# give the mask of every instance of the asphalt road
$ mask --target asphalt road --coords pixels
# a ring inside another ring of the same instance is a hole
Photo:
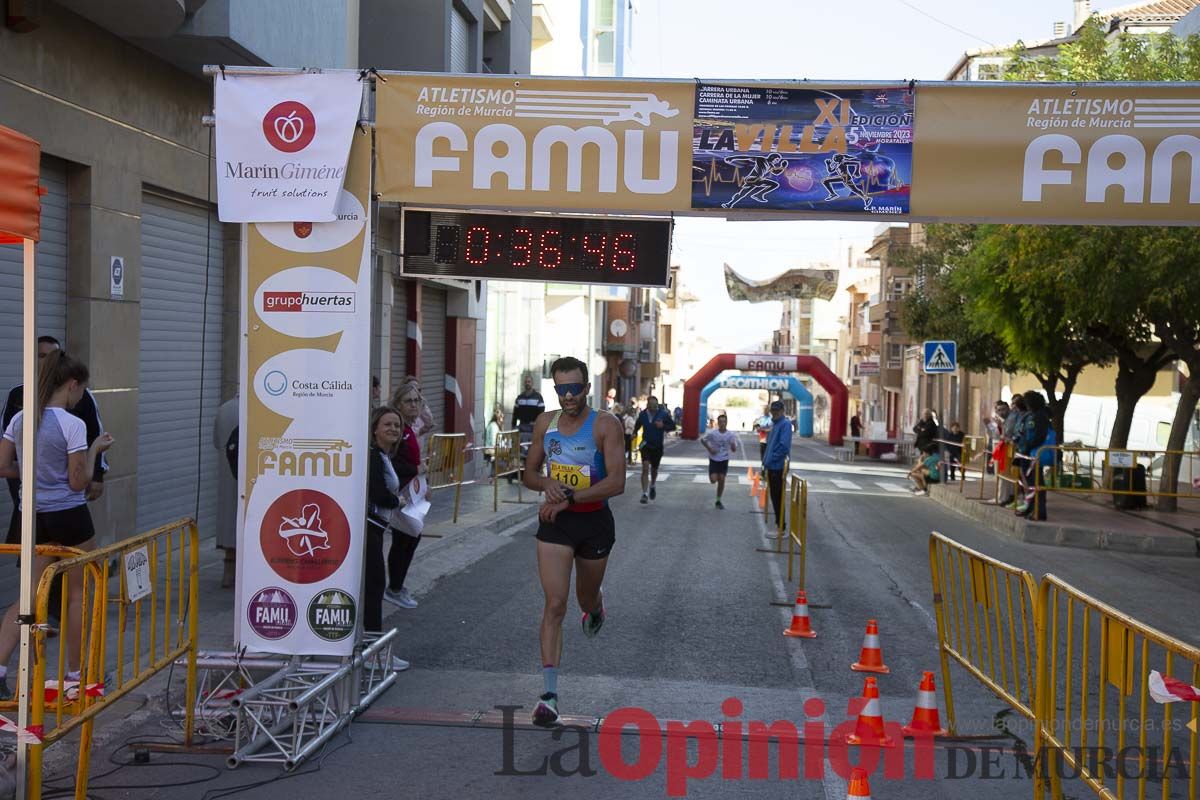
[[[505,544],[436,584],[415,610],[399,615],[400,654],[414,664],[365,716],[330,744],[318,772],[314,761],[286,780],[237,795],[322,800],[338,796],[440,798],[655,798],[663,796],[844,799],[847,784],[825,760],[823,778],[783,780],[773,744],[766,779],[738,760],[736,725],[781,720],[824,725],[826,734],[847,720],[848,701],[862,693],[863,676],[848,669],[859,653],[867,618],[878,619],[888,675],[878,678],[885,719],[907,723],[922,670],[939,670],[926,546],[931,529],[1040,575],[1052,571],[1121,609],[1187,641],[1200,641],[1200,561],[1061,549],[1014,542],[906,490],[903,468],[875,463],[839,464],[824,445],[800,441],[793,450],[793,470],[810,481],[808,591],[816,640],[783,638],[791,608],[772,604],[790,601],[795,587],[784,583],[785,558],[755,551],[765,543],[763,522],[736,476],[745,474],[745,461],[735,462],[723,512],[713,508],[702,447],[692,442],[670,442],[656,501],[640,506],[637,474],[630,475],[625,494],[612,502],[618,534],[605,583],[607,625],[594,641],[583,638],[573,604],[568,614],[559,689],[562,713],[600,719],[628,706],[643,709],[665,728],[669,721],[724,723],[722,742],[626,735],[619,740],[624,763],[649,765],[644,776],[631,781],[594,731],[570,727],[554,734],[539,730],[409,724],[416,710],[439,714],[480,712],[501,719],[500,706],[522,706],[512,714],[523,725],[542,687],[537,639],[542,597],[536,578],[533,527],[516,531]],[[1028,798],[1033,789],[1013,752],[1034,739],[1028,725],[957,666],[953,673],[960,734],[988,737],[935,748],[933,781],[916,779],[912,744],[893,751],[903,756],[905,778],[871,777],[872,797],[912,800]],[[92,783],[97,797],[205,797],[282,775],[276,767],[248,766],[187,788],[166,785],[211,774],[202,767],[129,767]],[[152,760],[216,764],[217,758],[154,755]],[[825,714],[806,715],[805,700],[821,698]],[[685,781],[686,764],[711,775]],[[104,789],[105,785],[155,785],[144,789]],[[999,716],[1011,733],[998,736],[994,723]],[[740,700],[741,711],[721,706],[729,698]],[[983,775],[984,755],[991,759],[990,776]],[[742,440],[757,457],[757,447],[747,435]]]

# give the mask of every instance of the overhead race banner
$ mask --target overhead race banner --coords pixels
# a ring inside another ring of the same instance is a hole
[[[292,222],[249,225],[243,235],[240,478],[239,578],[236,641],[254,651],[293,654],[349,655],[359,619],[366,502],[370,357],[371,239],[370,203],[371,137],[354,135],[345,190],[340,193],[336,221],[327,223]]]
[[[845,214],[896,215],[907,214],[912,177],[913,93],[910,87],[880,88],[797,88],[784,85],[699,83],[696,90],[692,193],[693,209],[814,211],[834,217]]]
[[[667,212],[690,207],[691,118],[695,92],[692,82],[644,82],[602,79],[553,79],[448,75],[395,75],[376,85],[377,187],[382,200],[425,205],[631,212]]]
[[[224,222],[253,222],[332,221],[345,176],[351,141],[360,113],[363,84],[353,72],[263,76],[221,75],[215,78],[216,170],[219,219]]]
[[[1007,85],[1002,84],[918,86],[913,216],[959,221],[1055,224],[1196,224],[1200,217],[1200,95],[1196,87],[1165,84],[1135,86],[1072,84]]]

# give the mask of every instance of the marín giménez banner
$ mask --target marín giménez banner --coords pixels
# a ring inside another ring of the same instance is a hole
[[[902,215],[908,213],[912,172],[913,92],[908,87],[839,89],[791,88],[783,86],[700,83],[697,87],[692,182],[692,208],[737,211],[778,210],[812,211],[825,216],[854,215]]]
[[[335,210],[345,176],[352,136],[359,118],[363,84],[353,72],[275,76],[217,76],[215,82],[216,136],[216,169],[219,219],[224,222],[329,222],[335,220]]]

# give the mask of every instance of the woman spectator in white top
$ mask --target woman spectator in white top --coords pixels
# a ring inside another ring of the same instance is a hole
[[[94,549],[94,528],[87,506],[86,492],[94,476],[97,460],[114,442],[109,433],[100,434],[89,448],[85,423],[66,411],[79,403],[86,389],[89,373],[86,365],[61,350],[54,350],[42,359],[37,396],[37,409],[40,416],[36,442],[35,543],[41,545],[59,545],[86,551]],[[68,665],[67,680],[78,681],[80,669],[82,571],[77,569],[67,575],[68,612],[66,621]],[[0,477],[20,478],[24,414],[23,410],[15,415],[0,440]],[[7,663],[19,640],[18,602],[7,609],[0,627],[0,693],[7,695]],[[56,559],[49,556],[34,556],[34,574],[38,576]],[[18,512],[13,517],[19,539],[21,517]]]

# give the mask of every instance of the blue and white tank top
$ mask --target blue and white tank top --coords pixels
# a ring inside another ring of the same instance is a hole
[[[545,434],[543,443],[546,460],[547,476],[577,491],[590,487],[606,477],[603,454],[595,444],[594,429],[597,412],[589,408],[589,416],[577,432],[569,436],[562,434],[557,427],[562,411],[555,413]],[[605,507],[605,501],[578,503],[569,509],[578,512],[595,511]]]

